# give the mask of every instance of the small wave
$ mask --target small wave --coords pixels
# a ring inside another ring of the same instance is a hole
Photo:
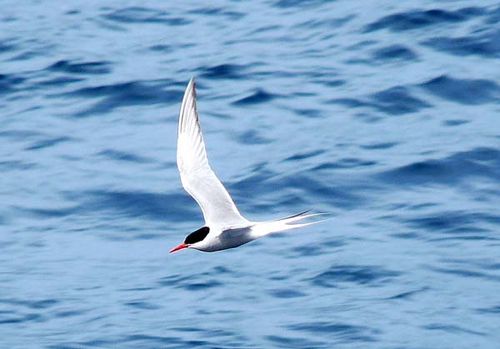
[[[160,104],[176,102],[182,98],[183,92],[179,90],[164,90],[165,82],[159,81],[133,81],[129,82],[81,88],[64,94],[65,96],[96,99],[100,100],[91,107],[74,115],[79,117],[90,116],[97,114],[108,113],[117,108],[122,107],[136,105],[145,105]]]
[[[392,45],[381,48],[374,51],[372,56],[374,60],[379,61],[393,61],[397,60],[406,61],[412,61],[416,60],[418,56],[409,48],[405,46],[401,45]]]
[[[199,8],[189,11],[190,14],[206,16],[214,16],[227,17],[227,19],[236,20],[241,19],[247,15],[243,12],[231,10],[225,7],[216,7],[209,6],[205,7]]]
[[[258,104],[267,102],[275,98],[276,96],[262,89],[259,89],[250,95],[234,102],[232,104],[237,106]]]
[[[259,135],[259,133],[255,130],[250,130],[242,133],[238,135],[237,139],[239,143],[252,145],[253,144],[267,144],[272,142],[273,141],[269,139]]]
[[[311,280],[314,285],[324,287],[340,287],[346,283],[354,283],[364,285],[375,285],[386,282],[398,276],[398,272],[387,270],[383,268],[375,266],[336,265],[335,265],[324,272],[316,276]]]
[[[280,8],[288,9],[297,8],[308,8],[322,6],[331,2],[333,2],[336,0],[278,0],[273,3],[273,6]]]
[[[452,11],[448,11],[440,9],[422,10],[415,10],[406,12],[402,12],[386,16],[368,25],[364,28],[364,32],[370,32],[384,29],[388,29],[395,32],[416,29],[446,23],[456,23],[464,21],[484,13],[483,9],[475,7],[470,7]]]
[[[387,182],[395,185],[438,184],[453,184],[471,177],[482,177],[496,181],[500,181],[500,151],[492,148],[477,148],[470,151],[460,152],[442,159],[420,161],[378,174],[377,177]]]
[[[190,201],[186,195],[178,194],[161,194],[145,192],[131,191],[92,191],[82,194],[86,199],[80,210],[89,212],[96,211],[114,211],[117,213],[131,217],[143,217],[156,220],[181,221],[189,220],[200,215],[196,211],[196,207]]]
[[[377,92],[365,98],[338,98],[327,101],[328,103],[341,104],[352,108],[369,107],[390,115],[400,115],[417,112],[425,108],[431,107],[430,104],[415,97],[411,94],[408,88],[401,86],[396,86],[388,89]]]
[[[436,50],[446,52],[458,56],[464,56],[475,55],[487,58],[498,58],[500,55],[500,43],[497,37],[500,35],[500,31],[487,32],[487,33],[455,37],[447,37],[441,36],[432,38],[424,41],[423,44]]]
[[[58,137],[50,138],[35,142],[35,143],[26,148],[26,150],[37,150],[41,149],[55,146],[55,145],[75,140],[69,137],[63,136],[62,137]]]
[[[306,294],[300,291],[295,290],[291,289],[275,289],[270,291],[270,294],[274,297],[281,299],[297,298],[306,296]]]
[[[462,211],[446,211],[428,215],[421,215],[417,217],[410,218],[406,217],[400,217],[403,223],[411,227],[417,228],[422,232],[421,237],[425,237],[428,239],[435,239],[437,233],[442,234],[446,234],[447,236],[440,236],[441,239],[460,239],[473,240],[494,239],[489,233],[488,225],[495,225],[500,224],[500,216],[483,213],[478,213]]]
[[[424,326],[425,329],[434,331],[439,330],[437,331],[442,331],[448,333],[462,333],[471,334],[479,336],[485,336],[488,334],[487,333],[469,329],[459,326],[447,324],[437,323],[432,323],[434,324],[429,324]]]
[[[120,161],[124,161],[138,163],[148,163],[152,162],[152,160],[132,153],[121,151],[111,149],[108,149],[101,151],[97,154],[112,160]]]
[[[479,79],[460,79],[454,78],[444,75],[443,75],[422,84],[420,86],[433,94],[444,99],[462,104],[469,104],[474,105],[498,101],[500,90],[499,86],[493,80]]]
[[[47,70],[52,71],[69,73],[74,74],[106,74],[111,72],[111,66],[109,62],[87,62],[79,63],[73,62],[66,60],[60,60],[53,64],[48,67]]]
[[[190,23],[190,20],[180,17],[176,17],[170,16],[166,11],[143,7],[128,7],[113,11],[102,16],[106,19],[120,23],[128,24],[137,23],[157,23],[169,26],[175,26],[186,25]]]
[[[287,326],[288,329],[292,331],[308,332],[315,335],[328,335],[328,337],[333,336],[336,340],[336,342],[343,342],[347,343],[358,342],[372,342],[376,340],[374,336],[377,332],[377,331],[368,327],[352,325],[343,323],[321,322],[314,322],[310,323],[306,323]]]
[[[219,65],[203,68],[200,76],[204,78],[213,79],[241,79],[244,75],[244,66],[233,64],[222,64]]]
[[[24,81],[25,83],[26,78],[20,76],[15,74],[0,74],[0,95],[13,93],[13,92],[17,91],[20,86]]]

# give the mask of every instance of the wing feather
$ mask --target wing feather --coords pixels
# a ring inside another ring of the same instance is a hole
[[[182,183],[184,188],[197,202],[201,208],[207,225],[213,224],[238,225],[249,221],[242,217],[231,197],[209,165],[198,116],[196,105],[196,95],[194,79],[191,79],[186,89],[181,106],[179,120],[177,154],[177,163]]]

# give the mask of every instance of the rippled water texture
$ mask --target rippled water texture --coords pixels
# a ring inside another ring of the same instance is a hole
[[[220,1],[207,5],[168,2],[92,1],[5,1],[0,12],[0,286],[0,348],[7,348],[378,348],[498,348],[500,321],[500,128],[498,119],[500,107],[500,8],[497,1],[270,1]],[[226,184],[244,214],[255,221],[285,216],[307,209],[330,212],[335,217],[327,223],[263,239],[234,250],[211,254],[188,251],[169,256],[168,250],[203,223],[197,204],[182,190],[175,163],[177,115],[183,91],[190,77],[197,76],[201,121],[212,165]]]

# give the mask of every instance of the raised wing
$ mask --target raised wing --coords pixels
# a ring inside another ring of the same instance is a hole
[[[178,134],[177,163],[179,170],[182,183],[185,189],[197,202],[201,208],[207,225],[213,224],[222,225],[238,225],[249,222],[242,217],[229,194],[215,174],[209,165],[198,117],[196,106],[196,96],[194,79],[191,79],[186,89],[183,99],[180,111]]]

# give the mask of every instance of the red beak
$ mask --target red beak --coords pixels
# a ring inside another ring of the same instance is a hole
[[[170,250],[170,253],[172,253],[189,247],[189,245],[184,243],[182,243]]]

